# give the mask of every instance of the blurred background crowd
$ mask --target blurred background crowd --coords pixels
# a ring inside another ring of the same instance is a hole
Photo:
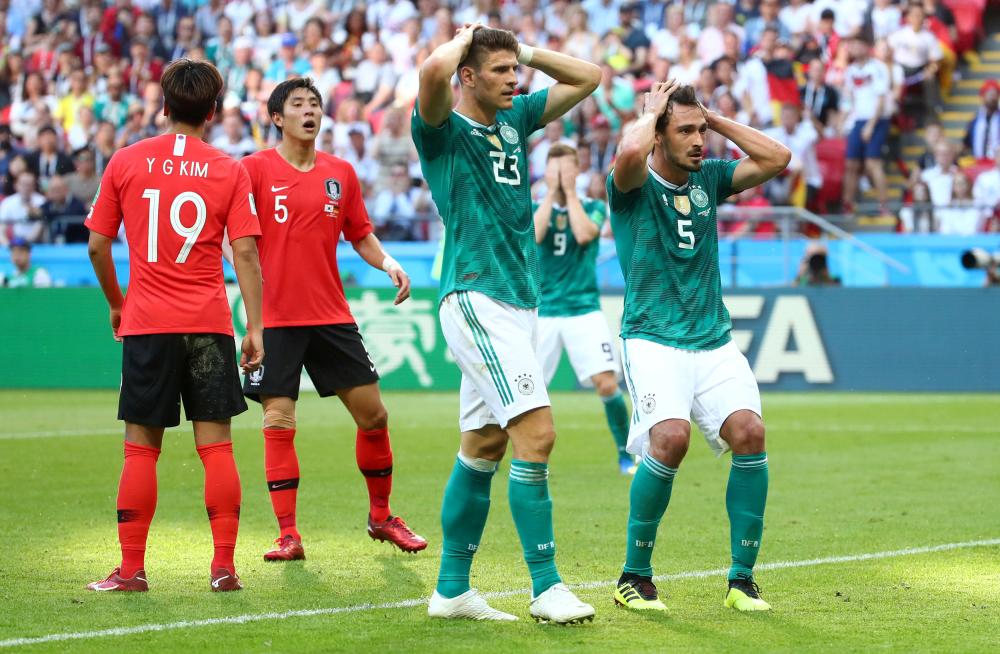
[[[897,231],[966,234],[997,230],[1000,195],[1000,88],[990,64],[962,77],[985,37],[984,18],[998,13],[983,0],[768,0],[643,2],[539,0],[375,0],[364,4],[335,0],[0,0],[0,196],[0,245],[17,241],[62,243],[86,241],[82,220],[113,152],[165,129],[158,79],[166,62],[181,57],[209,60],[221,70],[227,88],[206,140],[236,158],[277,143],[266,109],[267,96],[275,84],[294,75],[313,77],[323,96],[325,113],[318,147],[352,162],[363,184],[365,201],[383,240],[435,239],[440,227],[409,135],[409,115],[417,90],[419,65],[434,48],[450,39],[458,25],[475,21],[512,30],[522,42],[562,51],[601,65],[603,82],[591,98],[535,136],[531,154],[532,182],[542,178],[548,148],[567,142],[579,150],[579,192],[600,199],[622,130],[636,117],[651,81],[673,78],[695,85],[708,108],[766,131],[793,149],[792,163],[784,176],[729,200],[740,207],[792,206],[844,218],[846,225]],[[543,73],[521,69],[521,92],[532,92],[553,83]],[[706,156],[739,157],[734,145],[710,133]],[[766,220],[724,228],[767,235],[776,225]]]

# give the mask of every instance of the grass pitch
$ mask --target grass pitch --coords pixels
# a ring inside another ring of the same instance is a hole
[[[771,480],[761,562],[779,564],[756,575],[774,612],[744,616],[723,608],[724,576],[709,572],[729,565],[724,495],[729,461],[717,461],[696,437],[678,476],[653,560],[669,612],[662,616],[640,616],[613,607],[610,587],[622,564],[629,479],[618,476],[600,402],[590,394],[557,394],[553,399],[558,434],[550,485],[554,501],[559,566],[565,580],[598,609],[595,623],[578,627],[537,626],[528,617],[528,579],[506,501],[506,465],[494,480],[492,514],[473,571],[473,585],[496,596],[491,603],[522,618],[516,625],[430,621],[422,603],[434,587],[441,536],[438,516],[442,491],[457,449],[457,394],[387,394],[395,457],[393,508],[432,543],[426,552],[411,557],[370,541],[365,532],[366,494],[353,457],[354,428],[338,401],[307,396],[300,402],[297,446],[302,468],[298,516],[309,560],[299,564],[265,564],[260,557],[277,534],[264,482],[258,406],[236,419],[234,438],[245,493],[236,564],[247,588],[242,593],[212,594],[207,586],[211,539],[202,501],[202,471],[188,430],[175,430],[167,436],[159,465],[159,503],[146,554],[150,593],[95,595],[82,588],[117,565],[115,497],[122,447],[113,392],[0,392],[0,535],[6,546],[0,571],[0,651],[213,651],[246,652],[379,651],[790,651],[995,651],[1000,622],[1000,397],[981,395],[771,395],[764,398]],[[39,643],[25,640],[57,634],[85,634],[84,638]],[[890,552],[945,544],[961,546],[916,554]],[[198,626],[190,621],[235,617],[242,621]],[[126,635],[92,634],[121,627]],[[843,556],[833,563],[808,561]]]

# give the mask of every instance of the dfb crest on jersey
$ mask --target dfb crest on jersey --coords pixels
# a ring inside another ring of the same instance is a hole
[[[561,213],[556,216],[556,228],[561,231],[566,229],[568,222],[568,214],[564,213]]]
[[[508,125],[504,125],[500,127],[499,132],[504,141],[505,141],[512,145],[516,145],[519,141],[518,133],[516,129]]]
[[[338,201],[341,197],[342,191],[341,184],[336,178],[331,178],[324,181],[325,194],[333,201]]]
[[[690,198],[694,205],[699,208],[703,208],[707,206],[709,202],[708,194],[702,188],[694,188],[690,194]]]
[[[688,196],[674,195],[674,208],[681,214],[687,216],[690,212],[691,208],[689,198]]]

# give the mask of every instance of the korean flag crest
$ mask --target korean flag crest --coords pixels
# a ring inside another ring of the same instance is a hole
[[[674,207],[677,212],[685,216],[690,213],[691,207],[689,197],[685,195],[674,195]]]

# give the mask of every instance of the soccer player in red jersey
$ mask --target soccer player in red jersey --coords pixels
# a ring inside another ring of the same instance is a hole
[[[214,541],[214,556],[210,565],[212,591],[230,591],[242,589],[233,561],[239,521],[241,486],[232,451],[230,418],[246,410],[238,375],[231,317],[222,272],[222,241],[227,231],[248,318],[240,363],[245,371],[259,370],[264,355],[262,329],[262,284],[256,243],[260,231],[248,176],[240,164],[202,140],[206,121],[212,118],[224,80],[212,64],[183,59],[173,62],[163,73],[164,113],[172,124],[167,134],[143,140],[114,154],[107,167],[86,225],[91,231],[89,249],[93,267],[109,304],[113,336],[123,343],[122,376],[118,418],[125,421],[125,458],[117,499],[118,528],[122,562],[106,579],[88,585],[94,591],[147,591],[148,586],[144,569],[145,544],[157,497],[156,465],[165,427],[179,425],[182,399],[187,419],[192,422],[196,447],[205,469],[205,501]],[[130,253],[130,283],[123,298],[110,251],[123,219]]]
[[[268,364],[245,378],[244,395],[262,404],[266,480],[280,532],[276,547],[263,556],[268,562],[306,558],[295,522],[299,467],[294,445],[296,404],[303,365],[321,397],[338,395],[356,423],[356,460],[367,484],[370,502],[368,533],[372,539],[391,542],[405,552],[424,550],[427,540],[413,533],[402,519],[390,513],[389,498],[392,481],[392,457],[387,426],[387,412],[379,393],[378,375],[350,311],[339,274],[336,253],[341,233],[368,264],[386,271],[397,289],[396,305],[409,298],[410,280],[399,264],[383,250],[367,214],[356,173],[348,163],[314,147],[322,114],[321,95],[309,79],[298,78],[279,83],[268,99],[268,111],[283,140],[276,148],[262,151],[241,160],[249,175],[262,212],[260,253],[264,280],[264,345],[269,354]]]

